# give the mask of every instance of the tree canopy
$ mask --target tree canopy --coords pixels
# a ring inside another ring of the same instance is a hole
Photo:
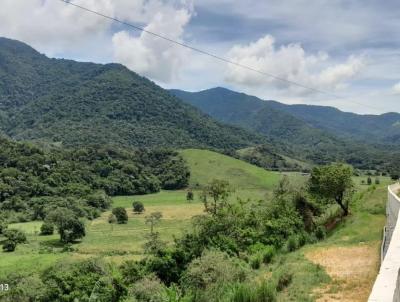
[[[309,190],[314,196],[319,197],[326,202],[335,202],[342,208],[344,216],[348,216],[348,205],[353,193],[354,184],[352,180],[353,172],[352,167],[344,164],[332,164],[330,165],[315,167],[312,171],[309,183]]]
[[[143,194],[157,192],[161,189],[179,189],[187,186],[190,174],[187,165],[177,152],[163,149],[153,150],[124,149],[104,146],[66,149],[59,147],[40,147],[27,143],[17,143],[0,137],[0,209],[9,222],[18,222],[45,218],[48,212],[57,207],[65,207],[73,210],[75,214],[81,217],[93,218],[98,216],[100,211],[107,209],[110,205],[111,201],[109,196],[122,195]]]

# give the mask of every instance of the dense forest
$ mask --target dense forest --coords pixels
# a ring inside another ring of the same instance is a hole
[[[336,161],[342,161],[361,169],[369,169],[388,170],[392,163],[392,156],[399,153],[398,146],[387,147],[387,143],[383,146],[378,144],[371,135],[371,140],[367,141],[358,136],[351,138],[347,136],[339,137],[323,128],[316,127],[317,122],[313,123],[307,120],[303,120],[300,115],[293,115],[287,110],[283,110],[278,106],[273,106],[274,102],[263,101],[255,97],[222,88],[216,88],[194,93],[177,90],[170,91],[186,102],[195,106],[220,121],[229,124],[239,126],[264,136],[267,140],[269,145],[274,147],[275,153],[288,156],[303,161],[315,164],[325,164]],[[255,163],[260,162],[256,158],[252,158]],[[319,116],[317,111],[315,118]],[[368,120],[364,123],[369,124]],[[361,128],[362,124],[357,127]],[[385,125],[390,128],[387,123]]]
[[[220,120],[224,120],[228,122],[240,122],[246,124],[245,117],[254,116],[262,117],[266,112],[270,113],[270,121],[271,125],[281,120],[287,120],[288,116],[294,118],[298,124],[304,127],[312,128],[321,130],[342,138],[359,140],[364,143],[385,144],[394,144],[399,145],[400,125],[400,114],[395,112],[391,112],[378,115],[367,114],[363,115],[349,112],[343,112],[336,108],[327,106],[305,105],[299,104],[289,105],[275,101],[265,100],[246,94],[219,87],[192,93],[179,90],[170,90],[175,95],[206,112]],[[224,111],[223,108],[230,108]],[[301,137],[307,140],[307,137]]]
[[[113,144],[119,146],[152,147],[205,147],[219,149],[235,149],[264,141],[260,136],[231,126],[222,125],[193,107],[182,102],[149,80],[140,76],[121,65],[115,64],[103,65],[48,58],[21,42],[0,38],[0,128],[6,135],[19,140],[33,140],[59,142],[67,146],[81,146],[89,144]]]
[[[175,151],[165,150],[131,150],[105,146],[68,149],[53,147],[46,150],[31,144],[14,142],[1,137],[0,142],[0,201],[1,219],[10,222],[19,222],[40,219],[44,219],[49,211],[55,208],[60,207],[71,209],[80,217],[95,218],[111,204],[108,196],[142,194],[157,192],[161,189],[179,189],[187,186],[190,174],[188,168],[183,160]]]

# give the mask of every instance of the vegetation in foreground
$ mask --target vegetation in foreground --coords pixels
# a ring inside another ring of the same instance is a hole
[[[31,278],[37,286],[36,291],[39,295],[38,301],[71,301],[78,296],[84,301],[94,295],[101,301],[224,301],[274,301],[287,294],[288,288],[299,284],[299,267],[303,268],[301,273],[309,278],[301,290],[306,292],[296,292],[296,286],[291,291],[290,297],[311,297],[310,290],[322,282],[328,282],[329,278],[322,268],[303,258],[297,250],[308,243],[317,242],[325,237],[324,224],[321,217],[335,200],[323,194],[317,195],[314,188],[313,192],[290,187],[285,177],[275,189],[271,200],[258,201],[244,200],[233,201],[229,198],[231,187],[224,181],[214,181],[200,191],[195,191],[194,195],[199,195],[205,206],[206,213],[196,216],[187,232],[168,245],[157,229],[162,227],[163,215],[150,211],[144,200],[145,214],[134,214],[132,201],[130,207],[131,215],[128,219],[128,225],[133,215],[143,215],[141,219],[148,223],[150,230],[143,245],[147,251],[147,255],[140,260],[124,261],[120,264],[108,264],[101,259],[93,260],[72,261],[69,265],[57,266],[50,266],[41,273],[33,273],[29,276],[13,276],[13,284]],[[352,172],[346,166],[334,165],[329,168],[335,170],[341,169],[345,175]],[[9,297],[17,297],[22,294],[20,289],[9,292]],[[351,178],[345,177],[350,184],[345,188],[351,188]],[[351,191],[344,196],[351,199]],[[200,206],[187,201],[183,200],[189,205]],[[186,195],[182,195],[182,199],[186,199]]]

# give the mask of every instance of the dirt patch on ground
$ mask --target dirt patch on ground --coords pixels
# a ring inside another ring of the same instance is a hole
[[[332,279],[332,282],[327,286],[318,289],[314,292],[318,297],[317,302],[341,301],[346,302],[362,302],[367,301],[372,286],[377,274],[379,258],[379,242],[373,244],[353,246],[349,247],[322,247],[305,253],[305,255],[309,260],[324,267],[326,271]]]

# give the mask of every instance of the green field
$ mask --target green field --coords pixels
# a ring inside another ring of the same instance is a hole
[[[190,167],[191,173],[190,186],[195,187],[202,186],[208,183],[212,179],[224,179],[229,181],[234,188],[247,189],[259,189],[270,190],[278,183],[281,176],[279,172],[271,172],[247,163],[243,161],[211,151],[194,149],[180,151],[181,154],[188,163]]]
[[[26,273],[40,270],[62,259],[80,259],[90,257],[101,257],[107,260],[119,263],[128,259],[137,259],[143,256],[143,245],[150,228],[145,223],[144,218],[148,213],[159,211],[163,213],[163,218],[156,228],[164,242],[171,242],[174,236],[178,236],[190,226],[190,218],[203,213],[203,205],[199,199],[199,189],[196,190],[197,184],[204,186],[215,178],[228,180],[234,189],[230,200],[234,201],[238,198],[255,200],[264,199],[272,190],[282,176],[280,173],[267,171],[236,159],[210,151],[200,150],[185,150],[181,152],[189,164],[191,171],[190,185],[194,187],[194,201],[189,204],[186,200],[186,190],[172,191],[164,191],[154,194],[131,196],[119,196],[113,198],[113,207],[123,207],[128,210],[129,220],[127,224],[121,225],[110,225],[107,221],[110,211],[105,212],[97,219],[86,222],[86,235],[80,243],[74,244],[74,251],[63,252],[58,242],[58,235],[48,236],[38,236],[42,222],[38,221],[32,222],[13,224],[9,227],[23,230],[27,234],[28,244],[19,245],[14,253],[0,252],[0,278],[4,278],[8,274],[13,272]],[[144,214],[136,215],[132,213],[132,203],[135,200],[143,202],[146,210]],[[295,183],[305,180],[300,174],[288,173]]]
[[[74,244],[74,252],[62,252],[62,248],[59,244],[58,235],[46,236],[39,236],[41,221],[13,224],[8,227],[23,230],[27,235],[29,244],[22,244],[18,246],[15,252],[11,253],[0,252],[0,279],[13,272],[26,273],[37,271],[50,265],[61,259],[78,259],[90,257],[102,257],[107,260],[119,263],[125,260],[142,258],[143,254],[143,245],[150,230],[146,224],[144,217],[149,213],[159,211],[163,213],[163,218],[155,230],[159,232],[163,241],[171,242],[175,236],[179,236],[182,232],[190,226],[190,218],[203,213],[203,205],[199,202],[186,202],[186,191],[163,191],[159,193],[143,196],[137,196],[115,197],[113,206],[122,206],[127,208],[129,219],[127,224],[109,224],[107,219],[111,211],[107,211],[95,220],[86,222],[86,235],[80,243]],[[133,213],[131,206],[133,199],[142,201],[146,209],[145,213],[138,215]]]

